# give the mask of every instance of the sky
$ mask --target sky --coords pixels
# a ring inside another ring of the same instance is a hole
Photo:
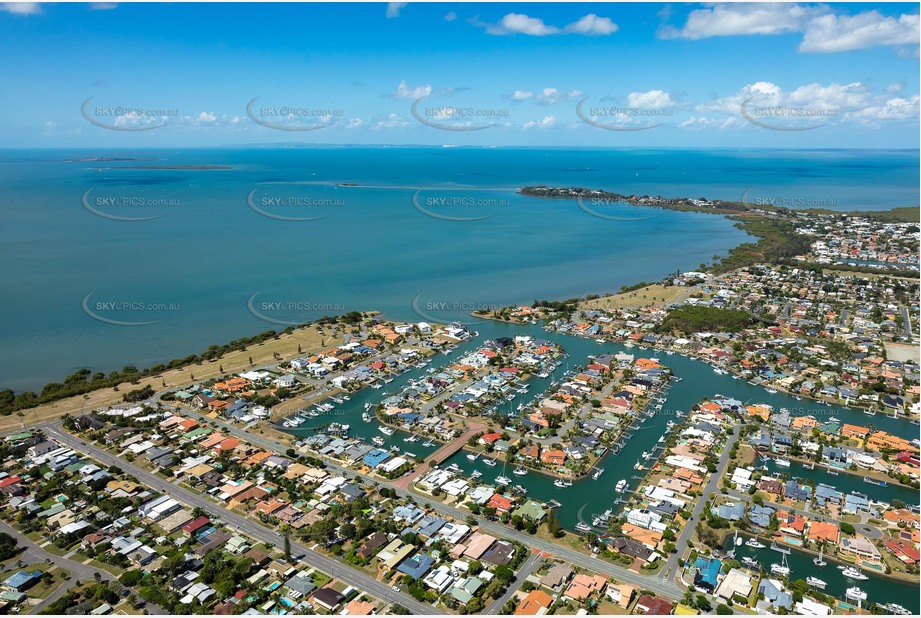
[[[447,145],[541,147],[917,148],[919,144],[919,11],[917,3],[730,4],[600,3],[156,4],[108,3],[76,4],[0,3],[0,83],[6,113],[0,115],[0,145],[13,148],[190,147],[261,144]]]

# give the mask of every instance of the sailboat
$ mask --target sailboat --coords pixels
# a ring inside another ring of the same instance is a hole
[[[513,472],[513,474],[521,476],[527,475],[527,471],[524,467],[519,465]]]
[[[485,458],[483,461],[484,464],[490,467],[495,467],[497,464],[495,460],[491,458]]]
[[[822,548],[820,548],[819,556],[813,559],[814,566],[815,565],[820,567],[824,567],[828,564],[823,560],[823,555]]]
[[[505,475],[506,463],[503,463],[503,474],[496,478],[496,483],[501,486],[504,485],[506,486],[511,485],[512,482],[510,478]]]
[[[783,576],[789,576],[790,570],[787,564],[786,560],[786,556],[785,552],[782,556],[782,561],[779,565],[775,563],[771,564],[770,569],[771,573]]]

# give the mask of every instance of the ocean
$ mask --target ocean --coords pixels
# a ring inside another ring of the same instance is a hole
[[[351,310],[379,310],[392,319],[442,321],[464,318],[471,309],[617,291],[621,286],[695,268],[748,239],[724,216],[523,197],[514,192],[523,185],[578,186],[631,194],[710,198],[794,207],[872,210],[919,204],[917,151],[648,150],[456,148],[274,147],[174,150],[0,150],[0,245],[3,331],[0,388],[37,389],[82,367],[104,372],[130,364],[141,367],[203,351],[207,345]]]

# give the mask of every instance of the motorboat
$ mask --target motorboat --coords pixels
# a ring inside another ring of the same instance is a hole
[[[560,479],[556,479],[553,484],[557,487],[564,488],[572,486],[572,482],[568,480]]]
[[[766,392],[772,394],[776,394],[778,390],[770,388],[765,388]]]
[[[479,458],[480,454],[478,453],[468,453],[466,456],[468,460],[472,461],[476,461]]]
[[[510,485],[512,481],[511,480],[511,479],[505,476],[500,476],[496,478],[496,483],[499,485]]]
[[[374,436],[371,440],[372,443],[378,446],[384,446],[385,444],[385,440],[379,436]]]
[[[790,461],[784,458],[776,458],[775,460],[775,464],[780,467],[782,467],[789,468],[791,465]]]
[[[852,600],[861,602],[866,601],[867,597],[867,593],[856,586],[847,589],[845,594],[846,598]]]
[[[394,434],[395,430],[389,427],[383,425],[378,428],[380,432],[386,435],[390,436]]]
[[[821,548],[820,549],[819,556],[813,558],[813,564],[816,566],[820,567],[824,567],[828,564],[824,561],[823,556],[823,554]]]
[[[850,579],[857,580],[865,580],[869,579],[868,576],[864,575],[860,570],[859,566],[855,567],[847,567],[842,570],[842,575]]]
[[[756,549],[765,547],[765,545],[759,542],[756,538],[753,537],[744,542],[745,546],[752,548],[756,548]]]
[[[521,476],[527,475],[527,471],[524,467],[520,466],[517,466],[514,471],[513,469],[513,474]]]
[[[523,495],[527,495],[527,489],[521,485],[515,485],[513,488],[515,491]]]
[[[616,485],[614,490],[618,493],[619,493],[623,492],[625,488],[626,488],[628,483],[625,479],[621,479]]]
[[[748,556],[744,556],[741,560],[742,564],[747,567],[753,569],[760,569],[760,563],[753,558]]]
[[[581,521],[576,524],[575,529],[580,532],[591,532],[592,530],[591,526]]]
[[[599,468],[593,473],[592,478],[592,480],[596,480],[605,472],[604,468]]]
[[[490,467],[494,467],[498,464],[497,463],[494,459],[487,458],[483,460],[484,464]]]
[[[361,417],[364,422],[369,422],[373,420],[372,416],[367,412],[364,412]]]
[[[810,576],[806,578],[806,583],[810,586],[817,589],[822,590],[826,589],[827,583],[823,580]]]
[[[893,603],[882,604],[882,607],[892,614],[897,615],[909,615],[912,613],[907,609],[899,604]]]

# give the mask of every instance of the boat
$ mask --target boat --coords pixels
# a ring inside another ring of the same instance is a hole
[[[865,580],[869,579],[868,576],[864,575],[860,570],[859,566],[855,567],[847,567],[842,570],[842,575],[850,579],[859,580]]]
[[[369,422],[373,420],[371,415],[369,413],[365,412],[364,412],[361,417],[364,422]]]
[[[401,450],[399,446],[395,445],[392,445],[389,450],[392,452],[397,453]]]
[[[755,538],[753,537],[748,539],[745,543],[746,546],[752,548],[762,548],[766,547]]]
[[[488,466],[493,467],[497,465],[497,462],[493,459],[487,458],[483,460],[483,463]]]
[[[605,343],[605,340],[601,338],[597,338],[596,337],[595,342],[601,344]]]
[[[737,547],[742,545],[743,543],[743,539],[739,538],[738,534],[738,530],[736,530],[734,536],[734,543]]]
[[[770,570],[772,574],[784,576],[789,576],[790,570],[786,562],[786,554],[782,554],[782,560],[781,564],[774,563],[770,565]]]
[[[560,479],[556,479],[553,484],[557,487],[564,488],[572,486],[572,482],[567,480]]]
[[[644,468],[640,462],[638,460],[638,462],[634,464],[634,470],[643,470]]]
[[[760,569],[760,563],[752,557],[746,556],[741,559],[742,564],[752,569]]]
[[[594,473],[592,476],[592,480],[597,480],[603,473],[605,471],[604,468],[598,468]]]
[[[645,459],[650,459],[648,458],[652,455],[646,451],[643,451],[641,455],[642,458]]]
[[[820,567],[824,567],[828,564],[824,561],[823,556],[822,549],[820,548],[819,556],[814,558],[813,559],[813,564],[816,566]]]
[[[389,436],[394,434],[395,430],[389,427],[383,425],[379,427],[379,431],[384,434]]]
[[[385,443],[384,439],[379,436],[374,436],[371,440],[372,443],[378,446],[383,446],[386,444]]]
[[[713,371],[717,374],[724,375],[727,373],[723,370],[718,368],[714,368]]]
[[[496,481],[497,485],[510,485],[512,481],[511,480],[511,479],[505,476],[500,476],[495,479],[497,480]]]
[[[592,531],[592,527],[587,524],[581,521],[580,521],[576,524],[575,529],[580,532],[588,532]]]
[[[517,466],[513,472],[513,474],[521,476],[527,475],[527,471],[524,467],[520,466]]]
[[[810,576],[806,578],[806,583],[810,586],[817,589],[822,590],[826,589],[827,583],[823,580]]]
[[[425,447],[430,447],[434,446],[434,441],[432,440],[428,440],[421,445]]]
[[[866,415],[870,416],[874,416],[876,415],[876,411],[870,410],[871,409],[866,409],[862,412]]]
[[[772,394],[776,394],[778,390],[770,388],[765,388],[766,392]]]
[[[827,468],[826,470],[827,474],[831,475],[832,476],[838,476],[839,474],[840,473],[836,470],[831,468]]]
[[[468,460],[472,461],[476,461],[479,458],[480,454],[478,453],[468,453],[466,456]]]
[[[481,477],[483,473],[478,470],[474,470],[470,475],[471,479],[475,479]]]
[[[527,495],[527,489],[520,485],[516,484],[513,488],[515,491],[523,495]]]
[[[867,593],[856,586],[847,589],[845,595],[847,599],[854,600],[859,602],[866,601],[867,597]]]
[[[630,342],[626,342],[622,345],[627,348],[633,348],[634,346],[634,344]]]
[[[790,461],[784,458],[776,458],[775,460],[775,464],[780,467],[784,467],[789,468],[791,465]]]
[[[881,606],[885,609],[890,613],[896,615],[910,615],[910,611],[904,607],[898,604],[894,603],[888,603]]]
[[[883,487],[887,487],[887,481],[881,481],[873,479],[868,476],[863,476],[863,482],[873,485]]]
[[[829,422],[838,423],[840,424],[840,420],[836,417],[829,417]]]
[[[625,479],[621,479],[616,485],[614,490],[618,493],[622,493],[627,486],[627,482]]]

